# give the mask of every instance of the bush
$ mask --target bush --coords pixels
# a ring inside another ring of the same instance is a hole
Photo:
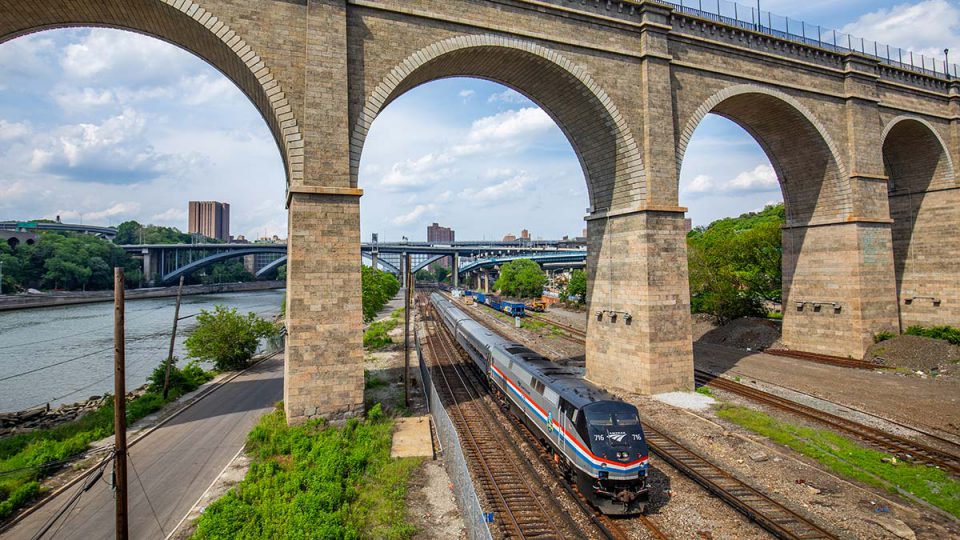
[[[576,269],[571,273],[571,277],[565,288],[562,300],[566,301],[571,297],[576,297],[577,304],[584,305],[587,289],[587,284],[586,273],[582,270]]]
[[[888,331],[882,331],[875,334],[873,338],[874,343],[879,343],[887,340],[892,339],[897,336],[895,333]]]
[[[366,266],[362,266],[361,270],[362,286],[362,300],[363,318],[365,322],[373,321],[376,315],[399,291],[401,287],[396,277],[389,273]]]
[[[955,345],[960,345],[960,329],[949,326],[938,326],[932,327],[912,326],[907,329],[906,334],[911,335],[943,340]]]
[[[244,316],[238,314],[236,308],[228,309],[221,305],[216,305],[213,312],[201,309],[196,327],[185,342],[190,357],[213,362],[216,370],[232,370],[244,367],[254,355],[262,339],[275,336],[278,331],[274,325],[251,312]]]
[[[192,391],[213,378],[214,374],[206,371],[195,361],[188,362],[182,369],[177,367],[178,358],[174,357],[170,372],[170,381],[169,390],[171,395],[181,395]],[[161,362],[148,378],[149,390],[158,393],[162,392],[165,380],[166,362]]]

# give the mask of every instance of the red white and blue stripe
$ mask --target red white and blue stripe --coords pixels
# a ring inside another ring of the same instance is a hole
[[[503,381],[512,394],[543,423],[551,422],[554,430],[561,435],[564,440],[580,459],[591,465],[595,471],[602,471],[628,475],[637,473],[646,466],[648,455],[628,463],[621,463],[609,460],[595,455],[574,436],[559,424],[557,420],[548,416],[547,412],[526,394],[522,389],[499,370],[495,364],[491,362],[490,367],[495,376]]]

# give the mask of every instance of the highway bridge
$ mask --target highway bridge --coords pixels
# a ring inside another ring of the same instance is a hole
[[[522,257],[537,259],[541,255],[546,257],[543,261],[553,263],[576,259],[582,263],[587,253],[584,242],[560,240],[556,241],[512,241],[508,242],[464,241],[449,243],[407,242],[386,243],[374,242],[361,244],[361,256],[368,264],[402,277],[408,256],[414,273],[444,259],[451,259],[451,266],[459,268],[455,281],[467,272],[495,268],[498,264],[476,264],[480,261],[499,260]],[[287,245],[283,244],[260,243],[240,244],[197,243],[193,244],[162,244],[122,245],[123,249],[143,260],[144,281],[161,285],[169,285],[177,282],[182,275],[187,275],[216,263],[241,257],[255,257],[253,269],[257,277],[268,277],[286,262]],[[560,253],[570,253],[572,258],[549,258]]]

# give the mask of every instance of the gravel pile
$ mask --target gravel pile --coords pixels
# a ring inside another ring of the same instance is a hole
[[[780,321],[756,318],[740,318],[721,326],[716,326],[711,317],[701,315],[694,315],[694,339],[702,342],[756,351],[772,347],[781,338]]]
[[[864,360],[892,367],[901,368],[928,373],[935,369],[939,375],[947,375],[960,376],[960,346],[953,345],[946,341],[919,336],[903,335],[872,345],[864,355]]]

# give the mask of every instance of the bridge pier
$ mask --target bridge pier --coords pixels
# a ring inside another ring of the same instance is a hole
[[[140,252],[142,253],[143,279],[144,284],[149,285],[153,285],[156,274],[156,258],[151,250],[147,249],[144,249]]]
[[[326,194],[291,191],[289,202],[289,230],[287,276],[286,344],[284,404],[288,422],[297,423],[319,417],[338,420],[363,414],[363,369],[359,202],[360,190],[347,188],[321,188]]]
[[[586,344],[586,377],[597,384],[645,394],[649,394],[693,388],[692,336],[687,269],[684,209],[668,211],[637,211],[615,215],[611,213],[588,216],[588,232],[587,297],[589,301]]]
[[[451,257],[452,257],[452,286],[455,288],[459,288],[459,257],[458,253],[454,252]]]
[[[891,230],[888,219],[887,223],[859,222],[804,226],[785,226],[782,233],[783,256],[783,344],[791,349],[843,357],[861,358],[873,341],[874,334],[882,330],[896,332],[898,327]]]

